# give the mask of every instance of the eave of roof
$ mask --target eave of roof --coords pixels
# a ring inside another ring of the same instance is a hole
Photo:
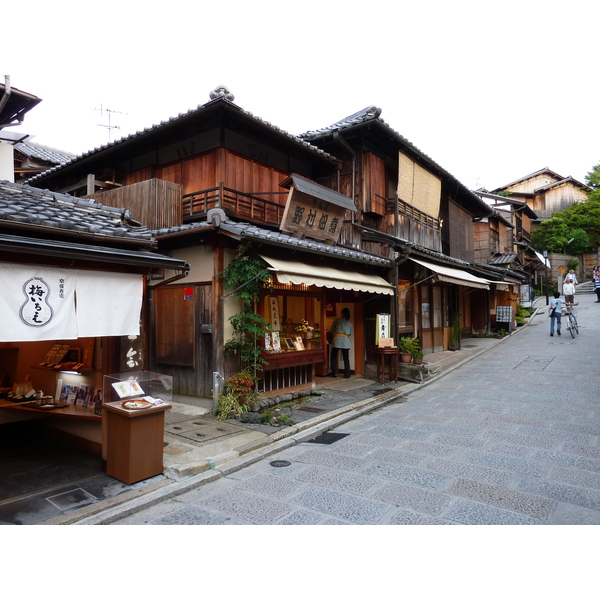
[[[324,201],[354,212],[358,212],[350,197],[296,174],[293,174],[280,183],[280,186],[288,189],[293,186],[299,191]]]
[[[106,265],[116,265],[137,266],[147,268],[162,268],[183,271],[189,271],[189,266],[185,261],[145,250],[115,248],[74,242],[51,240],[0,233],[0,250],[7,253],[33,255],[39,260],[40,256],[66,259],[70,261],[79,260],[104,263]]]
[[[217,231],[238,241],[249,240],[262,244],[284,248],[293,252],[300,251],[326,256],[342,260],[372,265],[390,269],[394,262],[390,259],[343,247],[330,245],[316,240],[294,237],[286,233],[258,227],[248,223],[232,221],[228,219],[221,222],[218,227],[214,227],[211,223],[205,222],[189,224],[151,231],[160,244],[161,240],[213,231]]]
[[[562,176],[552,171],[547,167],[544,168],[530,174],[520,178],[504,186],[496,188],[491,192],[497,192],[505,190],[510,187],[519,183],[521,183],[545,173],[559,180],[565,179]]]
[[[19,124],[23,121],[25,114],[41,102],[40,98],[34,95],[10,86],[9,91],[9,95],[0,112],[0,129],[7,126]],[[5,84],[0,84],[0,104],[5,97],[6,99],[7,87]]]
[[[101,243],[116,246],[150,247],[155,243],[149,230],[132,219],[129,210],[105,206],[97,203],[93,200],[77,198],[64,194],[6,181],[0,181],[0,229],[26,232],[30,235],[52,239],[65,238],[87,239],[97,244]]]

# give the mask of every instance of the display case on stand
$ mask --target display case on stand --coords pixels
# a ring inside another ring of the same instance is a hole
[[[172,376],[146,371],[139,371],[108,375],[103,377],[103,446],[106,450],[102,453],[106,463],[106,473],[128,484],[134,483],[161,474],[163,470],[164,423],[165,411],[171,408],[172,396]]]

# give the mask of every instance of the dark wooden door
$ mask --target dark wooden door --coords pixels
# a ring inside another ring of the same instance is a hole
[[[168,286],[154,290],[155,355],[156,367],[159,372],[173,376],[173,393],[206,398],[212,398],[212,335],[209,327],[214,326],[211,313],[212,299],[212,284],[193,284]]]

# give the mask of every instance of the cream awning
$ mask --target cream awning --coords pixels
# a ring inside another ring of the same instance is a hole
[[[310,285],[331,288],[393,295],[394,290],[393,286],[380,276],[373,274],[366,274],[324,266],[308,265],[304,263],[260,255],[271,266],[278,281],[283,284]]]
[[[436,273],[437,279],[444,282],[471,287],[483,289],[489,289],[489,283],[495,283],[485,279],[477,277],[467,272],[462,270],[439,265],[420,260],[410,257],[410,260],[427,268]]]

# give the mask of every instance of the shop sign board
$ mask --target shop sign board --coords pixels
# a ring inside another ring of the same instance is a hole
[[[289,193],[280,229],[290,233],[300,233],[312,238],[337,243],[340,233],[345,211],[343,207],[292,188]]]

